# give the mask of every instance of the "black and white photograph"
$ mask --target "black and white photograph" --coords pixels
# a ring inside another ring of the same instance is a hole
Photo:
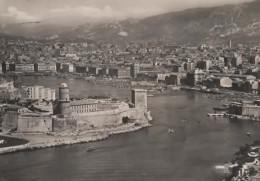
[[[0,181],[260,181],[260,0],[78,0],[0,0]]]

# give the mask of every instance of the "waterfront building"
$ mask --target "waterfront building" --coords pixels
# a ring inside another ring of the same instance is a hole
[[[138,72],[139,74],[140,69],[140,65],[135,63],[131,65],[130,68],[130,75],[132,79],[136,79],[137,77]]]
[[[181,74],[173,73],[161,73],[157,74],[157,82],[160,83],[165,83],[167,85],[180,85],[181,78]]]
[[[28,73],[36,71],[34,69],[34,67],[35,69],[34,64],[22,63],[24,64],[15,64],[15,71],[18,72],[28,72]]]
[[[230,103],[228,111],[229,114],[240,115],[248,117],[252,117],[259,118],[260,116],[260,110],[259,101],[247,101],[242,102],[234,102]]]
[[[190,86],[193,86],[198,84],[202,82],[203,82],[205,76],[205,72],[204,71],[200,69],[196,69],[195,71],[188,72],[187,75],[186,84]]]
[[[98,67],[97,67],[92,66],[88,67],[88,73],[91,75],[98,75]]]
[[[87,73],[87,67],[85,66],[76,65],[75,68],[75,72],[78,73]]]
[[[61,70],[61,71],[69,73],[73,73],[74,71],[74,65],[69,63],[62,63],[60,68]]]
[[[204,80],[205,72],[203,70],[197,69],[194,71],[194,83],[196,86],[199,82],[200,83]]]
[[[260,117],[260,106],[252,104],[253,105],[243,105],[242,110],[242,114],[243,116]]]
[[[118,69],[118,78],[129,78],[129,74],[131,74],[130,71],[129,67],[127,68],[122,68]],[[135,78],[137,78],[138,73],[137,75],[136,73]]]
[[[35,72],[56,72],[56,64],[54,63],[36,63],[35,66]]]
[[[242,108],[243,104],[239,102],[233,102],[229,104],[228,113],[231,114],[238,115],[242,115]]]
[[[109,73],[108,73],[110,77],[114,77],[118,78],[119,70],[118,68],[109,68]]]
[[[36,100],[48,100],[46,101],[55,100],[56,98],[55,93],[55,89],[48,88],[44,88],[44,86],[41,86],[35,85],[33,86],[23,87],[24,90],[26,90],[26,97],[27,99]]]
[[[230,74],[218,73],[211,73],[211,75],[218,77],[228,77],[232,79],[236,79],[247,80],[256,80],[256,77],[251,75],[244,75],[236,74],[232,74],[228,73]]]

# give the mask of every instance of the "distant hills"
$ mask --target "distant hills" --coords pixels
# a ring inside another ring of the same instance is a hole
[[[174,42],[182,44],[185,43],[204,43],[208,42],[215,43],[225,42],[231,39],[234,41],[239,43],[259,41],[260,35],[260,0],[236,5],[229,5],[218,7],[189,9],[184,11],[167,13],[142,19],[129,19],[121,21],[112,21],[104,23],[99,23],[93,24],[88,23],[72,29],[71,27],[62,28],[57,26],[47,27],[38,27],[42,24],[36,24],[35,27],[32,27],[34,36],[50,36],[57,34],[61,37],[92,39],[95,40],[120,41],[151,41]],[[15,30],[15,35],[23,35],[19,33],[20,29],[16,27]],[[28,34],[31,32],[25,29],[27,28],[20,28]],[[14,30],[10,31],[13,35]]]
[[[65,31],[68,31],[72,29],[72,27],[67,26],[63,26],[55,24],[49,24],[45,22],[27,22],[29,23],[24,23],[10,24],[0,28],[0,35],[1,33],[1,32],[8,35],[24,37],[32,37],[43,38],[52,37],[61,33]]]

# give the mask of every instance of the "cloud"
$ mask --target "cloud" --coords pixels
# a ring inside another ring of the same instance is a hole
[[[63,7],[55,8],[51,10],[51,14],[52,12],[56,17],[56,15],[65,16],[63,15],[70,16],[82,16],[96,18],[109,18],[121,16],[120,15],[117,11],[114,11],[110,6],[106,6],[103,8],[98,8],[90,6],[77,6],[75,7],[65,6]]]
[[[25,22],[36,21],[37,19],[37,18],[30,15],[25,12],[19,10],[15,7],[11,6],[9,6],[7,10],[7,13],[1,15],[7,17],[12,18],[17,22]]]
[[[205,7],[228,4],[253,1],[251,0],[188,0],[0,0],[0,23],[9,23],[35,21],[43,18],[47,22],[69,25],[102,20],[115,19],[121,20],[127,18],[141,18],[156,15],[173,11],[180,11],[188,8]]]
[[[145,17],[154,15],[163,13],[166,11],[162,8],[157,6],[158,7],[152,6],[148,8],[139,7],[135,7],[131,8],[126,11],[126,16],[129,17]]]
[[[161,13],[165,12],[162,8],[156,7],[143,8],[141,7],[130,7],[127,9],[118,9],[116,10],[112,8],[108,5],[107,4],[104,8],[100,8],[91,6],[79,6],[73,7],[67,6],[51,9],[51,14],[56,17],[59,16],[81,16],[93,18],[116,18],[121,19],[131,17],[143,17]]]

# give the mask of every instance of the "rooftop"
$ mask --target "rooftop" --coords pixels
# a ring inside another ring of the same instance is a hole
[[[72,106],[85,105],[97,104],[97,101],[95,100],[87,99],[84,99],[80,100],[74,100],[70,102],[71,107]]]
[[[139,92],[147,92],[147,90],[143,89],[132,89],[132,91]]]

